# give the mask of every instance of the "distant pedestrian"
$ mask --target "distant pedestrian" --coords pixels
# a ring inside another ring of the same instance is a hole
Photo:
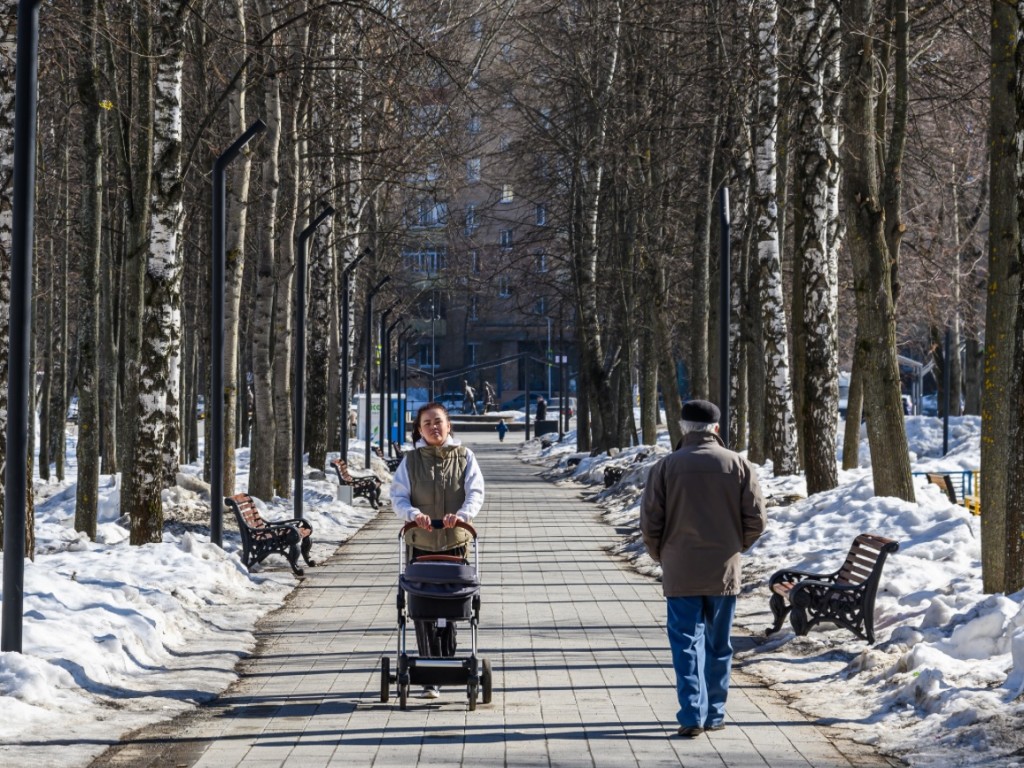
[[[542,396],[538,396],[536,403],[536,420],[541,421],[546,420],[547,412],[547,404],[545,400]]]
[[[662,583],[667,605],[667,628],[677,681],[679,737],[694,738],[706,730],[723,729],[733,650],[730,637],[741,580],[740,554],[753,545],[766,528],[766,511],[755,468],[745,458],[727,449],[718,434],[720,411],[713,403],[696,399],[683,404],[681,424],[684,436],[680,446],[651,470],[641,503],[640,526],[647,552],[662,566]]]
[[[506,424],[504,418],[498,420],[499,421],[496,427],[499,437],[499,442],[503,442],[506,434],[508,431],[508,427]]]

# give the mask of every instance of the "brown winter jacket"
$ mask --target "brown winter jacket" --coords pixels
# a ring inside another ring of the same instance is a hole
[[[741,579],[740,553],[748,549],[763,533],[767,520],[765,506],[755,468],[743,457],[727,449],[715,433],[688,433],[676,451],[666,457],[651,470],[642,499],[640,525],[644,542],[651,557],[662,564],[663,591],[666,597],[737,595],[740,591]]]

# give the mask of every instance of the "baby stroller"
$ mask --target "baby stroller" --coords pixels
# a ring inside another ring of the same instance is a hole
[[[411,686],[442,686],[465,685],[469,711],[475,710],[479,697],[485,705],[492,700],[492,675],[489,661],[477,657],[477,634],[480,606],[479,563],[479,543],[475,528],[460,521],[457,526],[463,528],[472,536],[473,566],[465,557],[442,553],[421,555],[406,565],[406,533],[415,528],[415,523],[406,523],[399,536],[399,583],[397,601],[398,638],[395,671],[391,671],[391,658],[385,655],[381,660],[381,702],[388,702],[392,684],[396,684],[400,708],[406,710]],[[434,639],[429,657],[407,652],[406,631],[409,621],[422,623]],[[454,624],[468,620],[470,628],[470,651],[468,656],[456,655]],[[441,528],[441,521],[434,521],[434,528]]]

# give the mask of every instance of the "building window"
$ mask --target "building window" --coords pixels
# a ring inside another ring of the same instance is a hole
[[[435,227],[444,226],[447,221],[447,203],[439,203],[424,201],[419,204],[416,211],[415,221],[415,225],[419,227]]]
[[[499,239],[499,243],[502,249],[511,249],[513,244],[512,229],[504,229],[500,231]]]
[[[476,211],[476,206],[472,204],[468,204],[466,207],[465,220],[465,232],[467,236],[472,235],[479,225],[477,220]]]
[[[513,57],[513,47],[511,42],[504,42],[501,47],[501,55],[502,59],[506,62],[510,62]]]
[[[536,314],[541,315],[545,315],[547,311],[547,305],[545,297],[539,297],[535,305],[535,310]]]
[[[505,276],[500,276],[498,279],[498,296],[501,298],[507,298],[511,296],[509,277]]]
[[[514,196],[513,185],[509,183],[503,183],[502,188],[500,202],[504,204],[509,204],[513,202]]]
[[[475,18],[471,20],[470,29],[471,35],[473,39],[478,41],[482,40],[484,31],[484,24],[482,19]]]
[[[403,253],[404,260],[408,269],[413,272],[434,273],[446,269],[446,250],[444,246],[427,245],[418,250],[406,249]]]
[[[481,261],[479,253],[477,250],[471,250],[470,253],[470,259],[472,272],[478,274],[481,270]]]
[[[503,108],[509,109],[515,106],[515,98],[514,93],[511,88],[504,92],[502,103]]]
[[[474,114],[469,117],[467,128],[468,132],[473,135],[478,135],[481,131],[481,118],[479,114]]]
[[[510,138],[506,135],[501,135],[498,142],[499,152],[505,153],[509,151],[510,145]]]
[[[536,253],[536,271],[539,273],[544,273],[548,271],[548,263],[546,251],[541,250]]]
[[[478,360],[478,348],[481,344],[478,342],[468,342],[467,347],[467,365],[470,366],[476,365]]]
[[[479,320],[478,311],[479,308],[478,303],[478,297],[474,295],[470,297],[468,312],[468,319],[473,320]]]
[[[481,162],[480,158],[472,158],[467,160],[466,171],[467,181],[471,183],[479,182],[481,178]]]
[[[537,226],[545,226],[547,223],[547,219],[546,206],[542,203],[536,205],[535,220]]]

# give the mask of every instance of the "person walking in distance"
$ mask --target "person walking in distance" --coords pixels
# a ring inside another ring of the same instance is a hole
[[[647,552],[662,566],[662,583],[667,606],[667,629],[677,681],[679,737],[695,738],[705,731],[723,730],[733,651],[730,637],[741,580],[740,554],[750,548],[763,533],[767,522],[765,504],[754,465],[726,447],[718,434],[720,411],[711,401],[693,400],[683,404],[681,424],[684,436],[678,448],[652,468],[641,502],[640,527]]]
[[[508,427],[503,418],[498,420],[499,421],[496,427],[499,437],[499,442],[503,442],[506,434],[508,430]]]

